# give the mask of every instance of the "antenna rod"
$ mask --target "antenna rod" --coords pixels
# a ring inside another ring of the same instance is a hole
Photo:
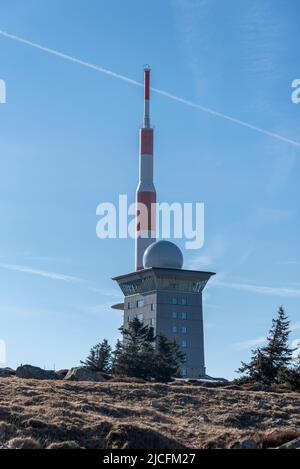
[[[151,70],[148,66],[144,70],[144,128],[150,128],[150,76]]]

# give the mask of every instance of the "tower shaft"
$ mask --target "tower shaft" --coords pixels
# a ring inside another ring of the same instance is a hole
[[[143,269],[143,256],[145,251],[152,243],[156,241],[156,192],[153,181],[153,144],[154,132],[150,122],[150,69],[146,68],[144,72],[144,124],[140,131],[140,152],[139,182],[136,194],[137,225],[136,228],[136,244],[135,267],[137,271]]]

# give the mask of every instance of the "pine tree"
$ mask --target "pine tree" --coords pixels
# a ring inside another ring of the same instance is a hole
[[[278,375],[280,370],[287,368],[291,363],[294,350],[289,347],[290,323],[282,306],[281,308],[280,306],[277,318],[273,320],[271,329],[267,338],[267,345],[261,349],[257,349],[252,352],[252,358],[249,364],[242,362],[242,367],[237,371],[240,373],[244,373],[252,380],[271,384],[278,382]]]
[[[278,377],[278,383],[283,386],[293,391],[299,392],[300,390],[300,370],[297,366],[290,369],[288,368],[282,368],[279,370]]]
[[[300,375],[300,342],[298,342],[297,345],[296,349],[293,351],[297,352],[295,360],[295,368],[299,373]]]
[[[148,326],[143,324],[138,318],[134,318],[129,324],[127,328],[121,327],[120,330],[123,336],[124,342],[130,344],[137,349],[141,348],[146,344],[152,344],[155,340],[154,331],[153,327]]]
[[[112,352],[111,347],[106,339],[104,339],[103,342],[98,344],[92,348],[86,360],[80,362],[84,367],[92,371],[101,372],[109,372],[111,369]]]
[[[112,373],[117,374],[118,368],[118,363],[123,352],[123,342],[122,342],[119,340],[118,340],[115,347],[114,351],[112,353]]]
[[[120,375],[148,379],[152,377],[153,372],[155,352],[153,345],[155,341],[154,331],[152,327],[145,325],[135,317],[128,325],[127,327],[121,327],[120,330],[123,336],[123,342],[122,347],[119,343],[118,349],[115,353],[114,372]]]
[[[237,373],[246,374],[249,380],[255,382],[268,383],[270,374],[270,362],[267,356],[259,348],[252,351],[252,357],[249,363],[242,362],[242,366],[239,369]]]
[[[272,382],[276,381],[279,370],[287,367],[291,364],[294,350],[289,347],[290,323],[286,315],[283,307],[280,306],[277,319],[274,319],[272,327],[267,338],[267,346],[262,349],[263,353],[269,359],[270,373],[270,381]]]
[[[174,341],[172,341],[162,335],[155,337],[153,328],[142,323],[135,317],[127,326],[120,329],[123,336],[123,343],[118,342],[115,350],[113,354],[113,372],[120,375],[148,379],[153,379],[164,382],[168,381],[173,377],[178,376],[180,367],[185,360],[185,355],[180,349],[179,345]]]
[[[157,359],[155,363],[154,376],[158,381],[162,381],[169,382],[172,378],[180,375],[180,366],[184,363],[186,356],[181,350],[177,342],[169,339],[161,334],[158,338],[157,349]]]
[[[293,391],[299,392],[300,390],[300,355],[299,351],[300,343],[299,344],[298,342],[297,347],[294,351],[298,351],[298,355],[294,358],[294,362],[292,367],[291,368],[283,367],[279,370],[278,376],[278,380],[279,384],[284,386]]]

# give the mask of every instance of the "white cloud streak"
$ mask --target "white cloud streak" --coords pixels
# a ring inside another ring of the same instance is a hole
[[[203,254],[197,255],[190,259],[186,263],[188,268],[192,270],[198,270],[202,269],[209,268],[217,263],[219,259],[223,258],[226,251],[225,245],[227,241],[223,235],[216,235],[212,240],[208,248],[204,250]]]
[[[239,342],[236,344],[234,345],[240,350],[246,350],[259,347],[259,346],[263,345],[266,341],[266,337],[262,336],[263,337],[260,337],[252,339]]]
[[[143,86],[143,84],[137,81],[123,75],[117,73],[110,70],[82,60],[47,47],[43,46],[39,44],[20,37],[6,32],[1,30],[0,31],[0,35],[7,38],[40,50],[47,53],[64,59],[83,66],[124,81],[137,86]]]
[[[71,284],[81,284],[86,287],[92,292],[100,295],[116,299],[120,299],[122,295],[117,290],[109,289],[103,289],[92,286],[94,285],[89,285],[88,281],[77,277],[55,272],[47,271],[26,266],[13,264],[0,263],[0,268],[13,271],[37,276],[49,279],[51,280],[63,282]],[[111,303],[105,303],[106,307]]]
[[[30,274],[38,276],[47,278],[52,280],[56,280],[68,283],[85,283],[85,281],[81,279],[76,277],[58,273],[46,271],[25,266],[12,264],[7,264],[1,263],[0,268],[17,272]]]
[[[266,336],[262,336],[256,338],[242,341],[235,344],[236,347],[240,350],[248,350],[250,349],[259,347],[265,344],[266,342],[267,337]],[[290,331],[293,333],[299,330],[300,330],[300,322],[294,322],[296,323],[292,323],[290,327]],[[292,348],[298,348],[300,343],[300,339],[294,339],[292,343]]]
[[[268,136],[300,148],[300,143],[294,140],[262,128],[234,117],[201,105],[192,101],[179,97],[169,92],[156,88],[152,88],[152,91],[160,95],[189,107],[196,109],[209,114],[215,117],[218,117],[262,134]],[[6,38],[23,44],[40,50],[47,53],[61,58],[110,76],[142,88],[143,84],[124,75],[120,74],[108,69],[82,60],[64,53],[58,51],[9,33],[0,29],[0,35]]]
[[[300,289],[287,288],[281,287],[274,287],[262,286],[250,284],[239,283],[229,282],[221,282],[215,281],[214,286],[223,288],[236,289],[234,290],[246,291],[251,293],[260,294],[272,295],[276,296],[294,298],[300,298]]]

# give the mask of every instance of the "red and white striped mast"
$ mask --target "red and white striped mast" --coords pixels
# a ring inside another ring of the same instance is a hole
[[[150,75],[151,71],[149,67],[144,68],[144,124],[140,131],[140,160],[139,183],[136,195],[138,221],[136,231],[136,244],[135,267],[137,271],[143,269],[143,255],[148,246],[156,241],[156,192],[153,181],[153,136],[154,132],[150,122]],[[147,210],[147,217],[144,211],[139,204],[142,204]]]

